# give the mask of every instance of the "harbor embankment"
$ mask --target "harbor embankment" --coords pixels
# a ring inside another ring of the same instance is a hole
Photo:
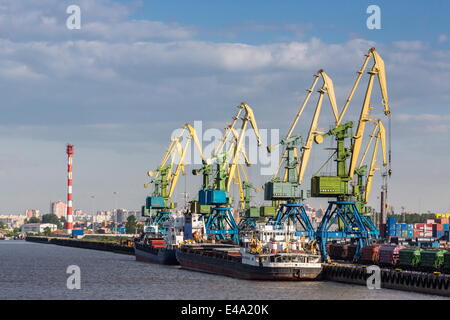
[[[115,252],[115,253],[128,254],[133,255],[134,251],[133,246],[124,244],[119,242],[100,241],[94,239],[90,240],[84,239],[75,239],[56,237],[32,236],[27,236],[25,241],[53,244],[57,245],[97,250]]]

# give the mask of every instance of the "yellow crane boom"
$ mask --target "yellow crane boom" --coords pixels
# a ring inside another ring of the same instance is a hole
[[[291,137],[302,114],[320,78],[323,80],[323,86],[318,90],[319,94],[319,97],[317,101],[314,115],[312,119],[309,132],[305,143],[302,147],[301,160],[297,169],[298,178],[298,183],[301,184],[310,158],[313,140],[317,135],[317,127],[323,103],[323,96],[327,93],[335,121],[336,123],[338,120],[339,114],[332,79],[328,76],[324,70],[320,70],[313,76],[314,80],[311,86],[307,91],[307,94],[297,114],[292,123],[284,140],[288,141]],[[273,179],[277,177],[287,153],[287,148],[282,152],[282,156],[277,169],[273,177]],[[287,169],[286,169],[283,176],[283,181],[287,182]],[[296,148],[294,148],[294,157],[298,160],[298,152]],[[269,153],[278,144],[276,144],[268,148]]]
[[[386,145],[386,135],[384,126],[381,120],[377,120],[364,153],[359,164],[359,169],[364,165],[364,161],[374,140],[375,140],[375,144],[373,148],[373,151],[369,168],[368,173],[365,191],[365,198],[364,200],[366,204],[369,199],[372,187],[373,178],[375,171],[380,169],[375,167],[376,161],[379,144],[381,141],[381,147],[383,159],[383,166],[387,166]]]
[[[180,173],[181,171],[185,176],[184,170],[185,166],[184,159],[186,155],[188,149],[190,145],[191,140],[193,140],[200,154],[201,159],[204,160],[203,152],[202,151],[202,147],[197,135],[196,130],[190,124],[186,123],[183,127],[183,129],[187,129],[189,133],[187,140],[184,147],[181,152],[179,162],[175,171],[171,179],[170,187],[169,192],[169,198],[173,197],[172,196],[178,181]]]
[[[308,164],[311,153],[311,149],[313,144],[313,140],[316,135],[317,137],[317,128],[320,114],[323,102],[324,93],[328,95],[329,101],[332,108],[333,114],[337,124],[338,118],[338,110],[335,96],[333,83],[331,78],[322,70],[317,73],[323,78],[323,85],[319,91],[319,96],[313,118],[311,122],[310,129],[305,143],[302,148],[302,152],[299,172],[298,173],[298,183],[301,184]]]
[[[256,137],[258,145],[259,146],[262,144],[260,136],[259,131],[253,111],[251,107],[246,103],[244,102],[240,104],[239,108],[244,110],[245,114],[242,119],[242,123],[240,132],[235,144],[231,160],[228,171],[226,187],[227,193],[230,189],[231,183],[232,183],[240,155],[242,154],[244,137],[245,137],[247,127],[249,122],[252,127]]]
[[[297,124],[306,107],[307,104],[316,86],[320,76],[319,73],[313,74],[314,80],[310,87],[306,90],[307,92],[306,96],[293,121],[285,138],[287,141],[291,136],[296,127]],[[288,150],[284,150],[279,162],[277,169],[271,179],[275,179],[278,175],[280,169],[283,164],[283,160],[286,156]],[[275,147],[279,145],[279,143],[267,147],[268,153],[272,152]],[[287,177],[287,171],[285,171],[283,181],[286,181]]]
[[[384,62],[380,55],[376,52],[375,48],[371,48],[366,55],[363,65],[359,71],[357,78],[352,88],[345,104],[337,122],[337,126],[341,123],[344,116],[350,103],[371,57],[373,58],[373,65],[370,71],[368,72],[369,78],[360,115],[359,117],[358,124],[355,135],[353,137],[353,145],[349,168],[349,176],[351,180],[354,175],[356,166],[361,148],[366,122],[369,121],[370,105],[375,75],[377,76],[381,92],[385,115],[389,115],[390,111],[388,97],[385,68]]]
[[[169,199],[172,197],[179,178],[180,173],[184,174],[185,164],[184,160],[190,145],[191,140],[193,140],[202,160],[204,160],[204,158],[201,144],[198,138],[195,128],[188,123],[186,123],[181,129],[179,133],[171,139],[171,141],[157,169],[153,171],[148,171],[148,176],[153,177],[153,182],[160,178],[163,172],[165,172],[165,181],[161,181],[161,187],[167,191],[162,191],[163,197]],[[178,163],[176,167],[173,171],[177,156],[178,158]],[[180,141],[184,136],[184,147]],[[146,183],[144,187],[149,186]]]

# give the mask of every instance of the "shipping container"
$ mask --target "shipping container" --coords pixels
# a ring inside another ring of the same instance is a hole
[[[343,255],[344,245],[342,244],[335,243],[331,243],[329,246],[328,251],[331,259],[343,260]]]
[[[379,249],[378,256],[379,254],[379,262],[380,264],[391,265],[396,265],[398,261],[399,251],[399,250],[404,248],[404,246],[400,245],[382,245]]]
[[[449,271],[450,271],[450,251],[446,251],[448,252],[444,253],[444,268]]]
[[[432,237],[439,238],[440,238],[444,236],[444,231],[433,231],[432,236]]]
[[[361,262],[374,263],[378,262],[378,257],[380,245],[370,245],[372,246],[367,246],[362,248],[361,255]]]
[[[74,229],[72,230],[72,234],[73,238],[75,236],[83,236],[84,234],[84,230],[82,229]]]
[[[392,226],[396,224],[396,218],[394,217],[389,217],[387,220],[387,224],[388,226]]]
[[[444,261],[444,254],[448,251],[444,250],[422,250],[421,253],[420,265],[421,267],[430,268],[439,268],[443,265]]]
[[[399,264],[400,266],[413,267],[418,266],[420,262],[421,253],[422,249],[418,248],[406,248],[399,250]]]

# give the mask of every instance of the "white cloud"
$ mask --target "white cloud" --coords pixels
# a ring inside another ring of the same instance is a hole
[[[402,123],[420,128],[422,128],[425,133],[450,133],[450,114],[428,114],[430,113],[422,114],[408,114],[402,113],[395,116],[395,119]]]
[[[75,39],[115,41],[162,40],[190,39],[195,35],[196,31],[192,27],[179,25],[174,23],[165,23],[156,21],[136,20],[130,19],[130,15],[139,7],[139,2],[130,3],[126,5],[110,0],[40,0],[39,4],[31,0],[22,0],[20,1],[5,1],[4,5],[0,7],[0,38],[9,39],[13,41],[63,41],[69,39]],[[66,12],[66,8],[73,4],[81,6],[81,30],[67,30],[65,21],[69,16]]]
[[[329,44],[319,39],[252,45],[243,43],[202,41],[195,39],[196,28],[171,23],[129,19],[133,8],[107,0],[69,2],[81,5],[83,18],[81,33],[73,33],[65,28],[65,8],[69,1],[46,0],[34,1],[4,1],[0,10],[0,53],[1,135],[12,152],[5,159],[12,159],[25,148],[40,161],[47,161],[44,172],[55,164],[54,153],[68,141],[74,141],[77,146],[91,148],[82,155],[92,162],[83,169],[93,173],[101,162],[105,150],[118,156],[108,164],[109,169],[121,168],[121,176],[128,186],[136,182],[127,179],[128,168],[122,164],[134,161],[133,169],[139,178],[141,168],[156,162],[172,130],[187,121],[202,120],[221,129],[229,120],[238,103],[245,100],[254,108],[258,122],[272,128],[286,129],[312,81],[312,74],[323,67],[333,79],[339,104],[343,103],[368,49],[374,45],[385,59],[394,124],[399,124],[394,139],[399,149],[414,150],[419,142],[430,148],[440,146],[432,139],[426,140],[422,134],[448,133],[450,72],[449,51],[435,49],[428,44],[420,41],[388,43],[377,43],[361,38],[337,44]],[[349,119],[357,116],[365,86],[363,81],[348,112]],[[306,129],[314,107],[310,106],[305,113],[305,120],[298,127]],[[328,129],[327,118],[330,110],[324,109],[320,127]],[[21,175],[12,189],[17,194],[25,175]],[[372,102],[378,109],[381,99],[376,91]],[[104,174],[104,183],[114,185],[114,178]],[[35,174],[34,186],[39,185],[43,175]],[[64,173],[64,154],[61,155],[62,169]],[[412,159],[410,166],[422,160]],[[133,150],[140,155],[133,158]],[[14,144],[21,140],[20,148]]]
[[[440,34],[438,37],[438,43],[444,43],[448,41],[448,36],[445,34]]]
[[[407,51],[416,51],[423,50],[427,48],[427,45],[421,41],[395,41],[397,42],[393,42],[393,46],[396,48]]]

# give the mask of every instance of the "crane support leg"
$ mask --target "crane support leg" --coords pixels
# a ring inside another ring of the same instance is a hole
[[[314,239],[315,234],[314,229],[310,220],[306,212],[303,204],[296,204],[294,203],[288,204],[282,203],[278,210],[277,215],[274,220],[270,223],[277,227],[281,227],[286,223],[284,222],[289,222],[293,225],[300,225],[304,231],[298,231],[298,235],[302,235],[307,236],[311,239]]]
[[[213,207],[205,223],[206,233],[208,236],[213,235],[219,240],[231,239],[234,243],[238,244],[238,236],[239,230],[231,211],[231,208],[227,207]]]
[[[370,219],[366,216],[361,215],[358,210],[354,201],[330,201],[328,207],[316,232],[316,239],[324,261],[329,261],[329,256],[326,245],[328,240],[335,239],[343,240],[349,239],[356,243],[357,246],[354,258],[356,261],[360,257],[362,248],[368,245],[371,239],[378,238],[378,231]],[[334,231],[330,231],[331,226],[338,224],[338,230]]]
[[[256,220],[255,218],[247,217],[241,219],[238,225],[238,229],[241,231],[248,230],[252,230],[256,229]]]
[[[167,233],[167,231],[164,227],[164,222],[165,222],[169,219],[170,215],[170,211],[164,210],[160,210],[162,211],[158,211],[152,218],[151,225],[157,225],[158,227],[158,233],[165,234]],[[150,232],[154,232],[157,230],[153,229],[150,225]]]

